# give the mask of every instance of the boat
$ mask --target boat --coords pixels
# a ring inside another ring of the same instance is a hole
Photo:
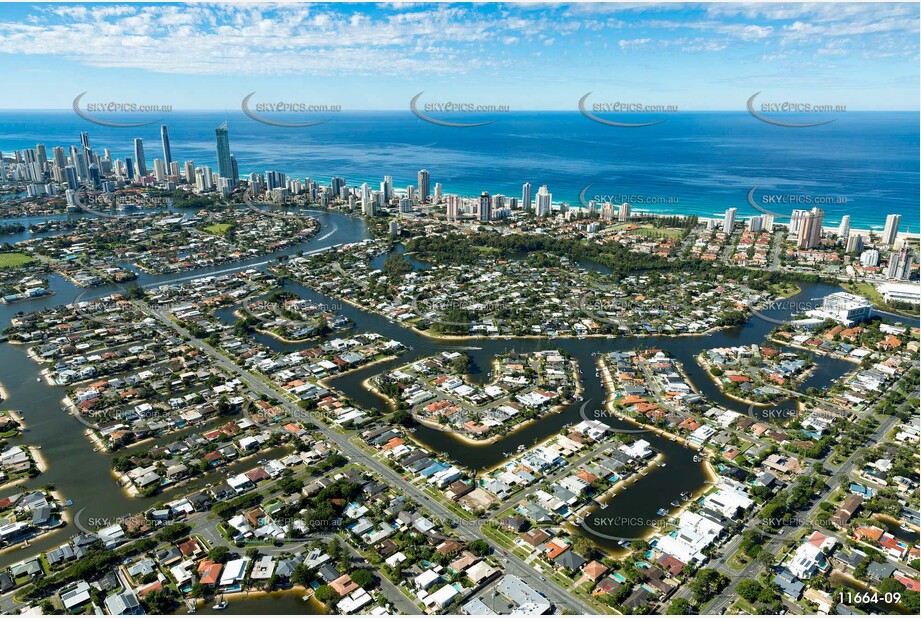
[[[222,593],[217,603],[213,607],[214,610],[220,611],[226,609],[228,604],[224,597]]]
[[[671,502],[671,506],[674,507],[678,507],[680,506],[680,502],[676,501]]]
[[[684,500],[688,500],[691,498],[691,494],[688,492],[682,492],[681,494],[681,498]]]
[[[623,547],[627,547],[629,546],[629,542],[626,540],[620,540],[618,544]]]
[[[662,468],[666,467],[666,462],[665,464],[664,462],[659,464],[659,467]]]
[[[36,377],[36,382],[41,382],[41,378],[39,376],[37,379]]]
[[[668,513],[667,509],[663,508],[661,508],[657,510],[657,514],[661,516],[663,516],[667,514]]]
[[[517,447],[517,452],[523,452],[525,449],[525,445],[522,444]]]
[[[608,503],[604,503],[600,508],[602,510],[606,510],[604,509],[608,508]]]

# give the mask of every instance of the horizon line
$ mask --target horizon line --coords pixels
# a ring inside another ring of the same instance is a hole
[[[748,113],[746,107],[737,108],[723,109],[693,109],[669,111],[629,112],[611,112],[625,115],[630,114],[665,114],[670,115],[692,113],[724,113],[731,112]],[[367,109],[344,109],[337,111],[297,112],[299,111],[281,112],[285,114],[337,114],[361,112],[412,112],[411,107],[401,108]],[[565,108],[563,109],[515,109],[504,111],[464,112],[472,114],[511,114],[527,112],[554,113],[581,113],[578,108]],[[140,112],[116,112],[120,114],[153,114],[191,112],[203,112],[228,113],[228,108],[184,108],[180,110]],[[836,114],[856,112],[892,113],[911,112],[921,112],[921,107],[914,109],[849,109],[843,112],[839,111],[829,111],[823,113]],[[0,108],[0,112],[37,112],[41,111],[54,112],[66,112],[73,113],[73,109],[69,107],[61,108]],[[457,112],[428,112],[432,113],[445,113],[452,114]],[[787,112],[791,113],[817,113],[815,112]],[[233,111],[246,113],[242,109]]]

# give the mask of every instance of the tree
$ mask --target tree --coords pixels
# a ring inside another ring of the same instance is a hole
[[[671,615],[684,615],[691,614],[692,610],[690,602],[683,598],[674,598],[671,602],[667,609],[666,614]]]
[[[374,575],[369,571],[365,569],[359,569],[351,573],[350,576],[353,582],[361,588],[365,588],[371,585],[374,581]]]
[[[316,591],[315,595],[318,600],[328,605],[339,600],[340,596],[330,585],[321,585]]]
[[[727,585],[729,580],[723,575],[714,569],[701,569],[697,574],[694,580],[690,585],[695,601],[699,604],[705,603],[714,597]]]
[[[383,269],[386,276],[393,280],[413,271],[412,265],[408,262],[403,255],[395,253],[387,257],[384,261]]]
[[[754,602],[759,596],[762,591],[762,586],[757,581],[749,579],[742,579],[736,587],[736,592],[744,599],[750,602]]]
[[[302,563],[299,563],[294,569],[290,579],[292,584],[306,587],[315,579],[316,575],[315,571]]]
[[[165,615],[171,613],[176,603],[175,599],[171,596],[167,589],[163,588],[149,592],[143,598],[144,603],[147,607],[147,613],[152,614]]]
[[[468,550],[476,556],[481,557],[485,556],[489,554],[491,549],[488,543],[487,543],[481,539],[477,539],[468,543],[466,547]]]
[[[208,555],[209,559],[214,562],[223,564],[229,561],[230,555],[230,551],[228,547],[219,545],[214,547],[209,550]]]
[[[171,524],[164,527],[159,530],[156,535],[157,539],[162,542],[174,542],[188,535],[192,527],[185,523],[179,522],[180,523]]]

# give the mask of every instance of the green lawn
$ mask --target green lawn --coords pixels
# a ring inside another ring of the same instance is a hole
[[[27,255],[20,253],[2,253],[0,256],[0,269],[7,268],[17,268],[34,262],[33,258]]]
[[[633,231],[639,235],[644,235],[654,237],[665,237],[671,239],[677,239],[682,237],[684,233],[684,229],[672,228],[655,228],[651,226],[645,226]]]
[[[232,224],[223,223],[219,224],[213,224],[204,228],[204,230],[211,233],[215,235],[223,235],[227,233],[233,226]]]

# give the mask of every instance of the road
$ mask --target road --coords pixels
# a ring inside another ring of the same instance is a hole
[[[207,355],[217,364],[232,374],[237,375],[248,388],[264,397],[279,400],[282,406],[291,416],[321,432],[328,440],[336,444],[342,453],[351,461],[360,461],[380,477],[438,517],[446,521],[458,521],[459,517],[446,507],[403,479],[398,473],[366,454],[348,440],[347,436],[338,433],[318,421],[289,401],[287,392],[268,384],[253,374],[232,362],[211,346],[171,320],[165,312],[136,302],[138,309],[152,316],[169,328],[174,330]],[[505,568],[506,572],[520,577],[535,589],[540,591],[558,607],[582,614],[595,613],[585,602],[557,584],[539,575],[525,562],[509,551]],[[481,539],[488,543],[497,554],[505,549],[487,537],[479,529],[483,524],[477,524],[475,532],[470,526],[461,526],[456,531],[460,537],[469,540]]]

